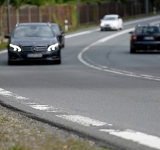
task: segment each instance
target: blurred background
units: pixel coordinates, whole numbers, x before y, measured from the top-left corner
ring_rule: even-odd
[[[124,19],[131,19],[136,18],[144,14],[158,14],[160,9],[160,0],[0,0],[0,35],[2,40],[3,35],[13,30],[17,22],[54,22],[60,24],[63,29],[64,29],[66,19],[68,22],[69,31],[81,26],[99,24],[100,19],[107,14],[118,14]],[[9,24],[7,24],[8,22],[9,20]]]

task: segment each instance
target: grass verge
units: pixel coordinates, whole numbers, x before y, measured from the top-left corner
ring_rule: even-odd
[[[13,112],[0,106],[0,150],[110,150],[108,149],[102,148],[95,145],[94,141],[85,140],[71,133],[68,133],[64,131],[58,129],[34,120],[22,115]]]
[[[3,50],[7,48],[8,42],[4,42],[0,43],[0,50]]]

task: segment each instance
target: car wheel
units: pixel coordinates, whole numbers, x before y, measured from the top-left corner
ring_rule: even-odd
[[[117,27],[116,31],[119,31],[120,29],[121,28]]]
[[[64,42],[62,45],[62,48],[66,47],[65,46]]]
[[[59,53],[59,61],[58,59],[55,63],[57,64],[61,64],[61,50]]]
[[[102,27],[100,30],[100,31],[104,31]]]
[[[131,47],[130,48],[130,53],[136,53],[136,49]]]
[[[56,60],[56,64],[61,64],[61,59],[57,61]]]
[[[8,61],[8,65],[13,65],[13,62],[9,60]]]

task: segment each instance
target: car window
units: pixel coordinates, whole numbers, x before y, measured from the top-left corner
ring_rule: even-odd
[[[52,29],[55,33],[56,34],[60,34],[60,29],[58,25],[52,25],[52,27],[51,25]]]
[[[104,20],[117,20],[117,17],[109,17],[107,16],[102,19]]]
[[[44,37],[49,38],[54,37],[54,33],[53,32],[49,26],[41,25],[40,26],[34,25],[25,25],[27,26],[23,25],[25,26],[18,26],[15,30],[13,34],[13,35],[15,38],[28,37]]]
[[[149,34],[156,33],[160,33],[160,31],[159,27],[153,26],[141,26],[143,27],[139,27],[136,29],[136,33],[143,34]]]

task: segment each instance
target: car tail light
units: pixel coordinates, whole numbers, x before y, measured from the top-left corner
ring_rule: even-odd
[[[137,40],[137,36],[136,35],[132,35],[132,41],[136,42],[135,41]]]

